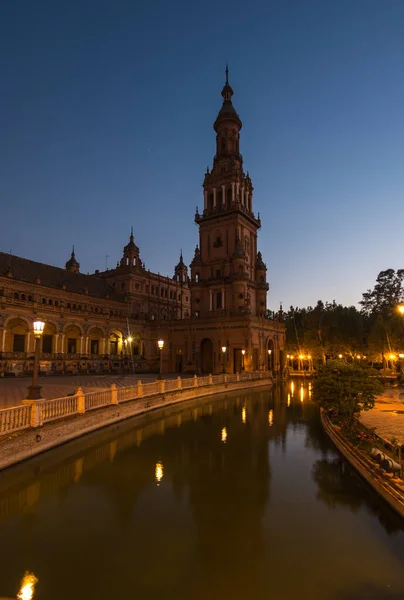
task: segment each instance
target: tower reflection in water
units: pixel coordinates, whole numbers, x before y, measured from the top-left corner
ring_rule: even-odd
[[[123,598],[129,588],[133,597],[204,600],[276,597],[322,598],[337,597],[342,583],[333,577],[334,571],[346,568],[344,552],[327,562],[320,538],[325,529],[333,534],[333,544],[338,544],[338,535],[351,536],[352,520],[346,518],[347,511],[361,517],[379,519],[385,532],[402,535],[396,520],[364,491],[360,481],[336,453],[322,431],[316,406],[309,401],[309,388],[292,382],[273,390],[214,397],[189,407],[166,409],[162,418],[149,414],[135,424],[129,421],[94,435],[36,459],[7,475],[0,483],[0,536],[11,541],[0,552],[0,578],[9,593],[22,562],[32,565],[41,580],[41,600],[75,600]],[[301,585],[303,572],[296,561],[297,577],[285,577],[293,553],[300,554],[303,543],[309,558],[321,561],[323,574],[305,578],[306,592]],[[27,563],[26,514],[31,518],[32,555]],[[359,564],[352,572],[350,585],[359,584],[364,572]],[[400,576],[383,564],[383,569],[396,584]],[[365,553],[373,545],[365,540],[355,540]],[[384,563],[376,551],[367,560]],[[105,563],[101,578],[92,576]],[[398,545],[386,547],[386,552],[395,552]],[[322,588],[318,587],[316,577],[321,577]]]

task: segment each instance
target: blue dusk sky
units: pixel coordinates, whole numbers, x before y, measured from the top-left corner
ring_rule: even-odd
[[[226,59],[229,63],[234,104],[243,122],[240,148],[254,185],[254,211],[263,219],[258,243],[268,268],[269,308],[313,305],[319,299],[355,305],[382,269],[404,268],[404,0],[250,0],[190,2],[183,0],[144,2],[129,0],[2,0],[0,8],[0,196],[1,200],[0,251],[63,267],[74,243],[82,272],[114,267],[134,225],[135,240],[148,269],[171,277],[182,247],[185,263],[191,262],[199,231],[193,221],[196,206],[203,207],[202,181],[207,165],[211,168],[215,147],[214,119],[220,107]]]

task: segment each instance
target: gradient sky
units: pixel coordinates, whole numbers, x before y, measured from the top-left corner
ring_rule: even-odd
[[[142,258],[150,270],[171,276],[182,247],[186,264],[191,262],[199,231],[193,221],[196,206],[203,207],[202,181],[207,165],[212,166],[216,138],[212,126],[220,106],[226,58],[229,64],[234,104],[243,122],[240,148],[254,185],[254,209],[263,219],[258,243],[268,267],[269,307],[315,304],[318,299],[356,304],[384,268],[404,268],[404,0],[250,0],[190,2],[183,0],[144,2],[133,0],[2,0],[0,8],[0,250],[63,267],[74,243],[83,273],[96,270],[114,266],[127,242],[132,224]]]

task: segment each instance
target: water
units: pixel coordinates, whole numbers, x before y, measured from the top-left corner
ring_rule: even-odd
[[[39,578],[34,600],[227,600],[293,599],[306,600],[393,599],[404,598],[404,546],[403,523],[372,493],[334,449],[321,430],[317,407],[309,400],[309,390],[296,383],[290,388],[229,394],[159,412],[100,431],[45,454],[0,474],[0,596],[15,597],[23,571],[30,570]]]

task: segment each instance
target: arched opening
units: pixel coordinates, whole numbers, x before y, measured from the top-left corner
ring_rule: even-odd
[[[109,340],[109,354],[113,356],[119,356],[123,350],[123,333],[117,330],[115,330],[110,333]]]
[[[201,372],[209,374],[213,372],[213,344],[211,340],[206,337],[201,343]]]
[[[9,321],[6,326],[5,345],[5,352],[24,352],[29,350],[27,347],[28,335],[29,329],[27,323],[23,319],[15,318]]]
[[[72,325],[68,325],[64,333],[65,334],[64,343],[64,352],[70,354],[75,354],[80,352],[81,332],[78,326]]]
[[[56,333],[56,327],[52,323],[46,322],[45,325],[41,341],[41,349],[42,353],[47,353],[49,354],[56,351],[54,347],[54,337]]]
[[[102,345],[103,333],[100,328],[92,328],[89,332],[88,353],[92,354],[97,355],[101,353]]]

